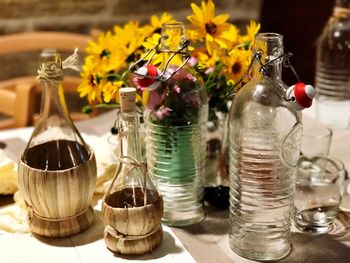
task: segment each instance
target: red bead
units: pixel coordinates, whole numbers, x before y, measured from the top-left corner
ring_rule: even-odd
[[[156,77],[157,75],[157,69],[154,65],[150,65],[150,64],[143,67],[147,69],[147,72],[145,77],[138,76],[137,83],[142,87],[147,87],[154,83],[157,80],[154,78],[149,78],[146,76]]]
[[[296,101],[300,104],[298,105],[300,105],[305,108],[309,108],[312,104],[312,98],[311,98],[306,94],[305,89],[305,84],[301,82],[299,82],[295,84],[294,93]]]

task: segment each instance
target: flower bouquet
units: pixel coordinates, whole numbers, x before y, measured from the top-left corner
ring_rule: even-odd
[[[192,2],[191,6],[193,13],[187,17],[190,23],[189,28],[185,33],[190,42],[185,49],[181,48],[183,35],[182,28],[169,13],[165,13],[160,17],[152,16],[149,24],[141,26],[138,22],[130,22],[123,26],[115,26],[113,32],[102,33],[97,42],[89,43],[82,73],[83,81],[78,89],[81,97],[87,96],[88,102],[96,107],[118,107],[119,99],[117,95],[120,88],[126,86],[134,86],[138,89],[137,102],[147,124],[147,158],[148,170],[164,198],[164,220],[170,224],[180,226],[200,221],[204,215],[200,204],[203,196],[203,180],[206,169],[204,165],[206,146],[205,133],[209,107],[209,120],[216,120],[220,112],[225,115],[228,111],[228,93],[235,85],[246,71],[250,61],[254,36],[261,26],[253,21],[247,26],[247,33],[242,36],[236,26],[228,22],[229,15],[224,14],[215,16],[215,6],[212,0],[197,5]],[[139,63],[144,72],[140,75],[151,74],[152,78],[143,78],[137,75],[128,74],[128,66]],[[163,24],[169,25],[170,32],[164,33],[161,28]],[[154,79],[155,75],[164,76],[164,81],[160,78]],[[181,51],[173,56],[175,50]],[[152,49],[156,53],[148,53]],[[249,81],[247,77],[243,82]]]
[[[215,119],[217,111],[225,113],[229,110],[227,104],[228,100],[227,93],[246,71],[250,61],[254,36],[260,30],[260,25],[253,21],[248,25],[246,34],[241,34],[239,30],[235,25],[228,22],[229,16],[225,14],[215,16],[215,6],[213,0],[203,1],[200,7],[192,2],[191,6],[193,13],[186,18],[190,23],[186,34],[190,42],[189,51],[191,57],[187,63],[203,78],[209,99],[209,119]],[[101,34],[97,41],[91,41],[86,50],[87,54],[81,75],[83,80],[78,88],[81,97],[86,97],[90,105],[83,110],[88,113],[93,107],[100,108],[119,107],[119,101],[118,92],[121,87],[128,86],[135,86],[135,81],[128,73],[128,65],[143,56],[148,50],[153,48],[159,43],[161,26],[166,23],[173,23],[177,21],[168,13],[163,13],[160,17],[152,15],[149,24],[141,25],[136,21],[131,21],[123,26],[116,25],[113,30]],[[161,121],[165,121],[165,117],[174,114],[178,114],[176,110],[169,108],[163,108],[158,111],[157,115]],[[144,89],[139,89],[137,101],[141,111],[149,95]]]

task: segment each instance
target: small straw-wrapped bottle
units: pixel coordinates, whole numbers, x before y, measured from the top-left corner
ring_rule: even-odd
[[[120,157],[120,164],[112,181],[111,185],[104,198],[102,206],[102,220],[105,226],[104,236],[107,247],[115,253],[126,254],[143,254],[152,250],[159,245],[163,237],[163,234],[160,222],[163,214],[163,201],[150,179],[147,176],[146,164],[141,161],[141,149],[139,144],[138,131],[139,127],[138,122],[138,117],[135,110],[135,105],[136,89],[131,87],[119,89],[121,108],[117,124],[119,129],[121,148]]]
[[[74,61],[77,55],[73,55],[62,63],[60,56],[54,49],[42,51],[39,73],[39,78],[43,86],[43,92],[40,118],[19,161],[18,173],[20,190],[29,209],[29,227],[32,232],[39,235],[51,237],[60,237],[73,235],[86,229],[92,224],[94,216],[92,208],[89,204],[92,198],[96,182],[96,161],[92,149],[86,144],[71,120],[65,103],[62,85],[64,68],[74,68]]]

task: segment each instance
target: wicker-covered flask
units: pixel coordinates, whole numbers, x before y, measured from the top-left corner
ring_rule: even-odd
[[[143,254],[152,250],[159,245],[163,237],[163,234],[160,222],[163,214],[163,201],[150,179],[147,176],[146,166],[141,159],[141,148],[139,144],[138,123],[138,117],[135,111],[135,103],[136,89],[129,87],[120,89],[121,111],[117,121],[121,146],[121,150],[119,158],[120,162],[119,166],[113,179],[111,185],[104,198],[102,206],[102,220],[105,226],[104,236],[107,247],[115,253],[126,254]]]
[[[32,232],[39,235],[51,237],[58,237],[69,236],[82,231],[91,225],[94,217],[93,210],[89,204],[92,198],[96,182],[96,161],[92,149],[86,144],[71,120],[65,102],[62,85],[63,77],[63,69],[67,64],[67,60],[62,63],[60,56],[56,51],[51,49],[42,51],[40,68],[38,72],[43,88],[43,92],[40,118],[34,129],[26,148],[20,158],[18,167],[19,187],[28,206],[29,212],[28,223]],[[73,63],[69,59],[68,64]]]

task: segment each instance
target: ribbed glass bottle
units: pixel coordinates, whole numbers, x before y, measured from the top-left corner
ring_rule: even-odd
[[[236,94],[230,112],[229,130],[230,180],[230,223],[229,240],[231,248],[239,255],[255,260],[274,260],[282,258],[290,252],[290,216],[294,190],[296,166],[298,161],[302,129],[300,113],[291,108],[290,104],[284,97],[286,87],[281,78],[282,70],[282,59],[271,61],[283,54],[283,38],[281,34],[267,33],[255,36],[255,52],[260,53],[262,63],[267,64],[264,76],[261,72],[261,65],[256,61],[254,65],[253,79]]]
[[[337,0],[332,17],[329,20],[318,41],[317,50],[316,79],[315,83],[317,92],[317,118],[333,128],[346,129],[350,129],[350,0]]]
[[[186,226],[200,221],[205,217],[202,206],[203,192],[203,174],[206,155],[206,125],[208,114],[207,98],[203,82],[187,64],[167,81],[162,81],[156,89],[149,92],[147,107],[145,114],[146,136],[146,148],[148,172],[163,197],[164,205],[163,221],[169,225],[176,226]],[[170,55],[178,51],[183,45],[185,40],[184,33],[184,26],[180,23],[174,24],[165,24],[162,29],[161,50],[163,54],[162,66],[166,67],[166,62]],[[178,69],[185,59],[184,54],[177,54],[170,62],[166,72],[170,74]]]

